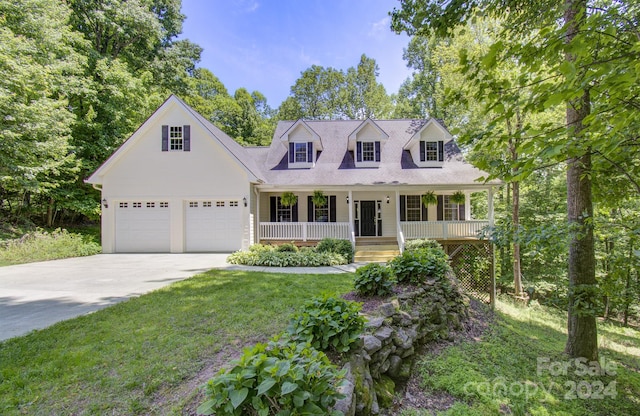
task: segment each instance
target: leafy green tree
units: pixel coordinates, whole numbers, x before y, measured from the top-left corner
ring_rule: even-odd
[[[377,82],[377,77],[379,74],[379,69],[374,59],[370,58],[363,54],[356,68],[351,67],[347,71],[345,78],[345,84],[341,90],[342,112],[347,119],[358,119],[375,118],[382,119],[389,118],[392,109],[390,99],[383,85]]]
[[[302,72],[301,76],[291,88],[291,96],[295,99],[299,106],[302,117],[308,119],[334,119],[339,118],[340,100],[340,91],[344,83],[344,74],[340,71],[333,68],[325,68],[314,64],[313,66]]]
[[[71,31],[67,24],[69,11],[63,3],[40,0],[26,0],[19,3],[3,0],[0,3],[0,137],[0,209],[20,208],[29,205],[35,197],[45,206],[50,205],[54,191],[63,184],[67,177],[77,171],[77,164],[70,141],[74,115],[69,109],[69,95],[81,84],[79,77],[84,60],[74,49],[82,43],[82,39]]]
[[[504,101],[503,92],[528,87],[532,93],[525,109],[542,110],[564,103],[566,110],[565,125],[550,126],[537,132],[537,137],[545,142],[538,154],[515,164],[520,169],[530,171],[542,161],[567,160],[567,206],[570,238],[568,259],[569,297],[568,337],[566,351],[570,356],[597,359],[596,304],[598,296],[595,274],[595,251],[593,233],[593,159],[596,154],[604,159],[619,160],[621,156],[616,150],[625,142],[626,133],[637,124],[639,74],[636,63],[639,57],[637,30],[638,3],[574,0],[560,1],[542,0],[531,3],[516,1],[501,2],[490,0],[479,0],[467,3],[453,2],[446,3],[404,0],[400,10],[393,11],[393,25],[396,30],[406,30],[410,33],[436,33],[448,35],[451,28],[465,22],[478,12],[504,19],[505,27],[482,60],[482,69],[489,70],[499,61],[514,59],[527,69],[516,81],[506,81],[498,88],[488,89],[485,99],[495,107]],[[521,129],[531,134],[533,129],[525,123]],[[534,41],[528,37],[532,32],[537,35]],[[479,85],[491,87],[483,83],[479,76]],[[513,115],[510,111],[505,111],[505,117]],[[474,69],[468,72],[473,79]]]

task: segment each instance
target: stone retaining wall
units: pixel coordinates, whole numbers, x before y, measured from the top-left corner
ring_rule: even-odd
[[[452,336],[451,331],[461,329],[462,323],[468,316],[468,299],[453,282],[451,275],[447,279],[428,281],[424,286],[411,292],[399,294],[387,303],[382,304],[375,313],[370,316],[364,333],[351,351],[344,367],[347,371],[347,380],[342,390],[346,397],[336,404],[335,409],[341,411],[347,416],[361,415],[365,416],[380,414],[380,409],[391,405],[397,384],[408,379],[410,375],[414,356],[418,348],[428,342],[440,339],[447,339]]]

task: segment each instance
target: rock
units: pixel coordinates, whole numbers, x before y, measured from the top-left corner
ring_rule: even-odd
[[[390,317],[396,313],[396,306],[391,302],[389,303],[385,303],[380,306],[379,310],[381,314],[385,317]]]
[[[374,336],[384,343],[386,341],[390,340],[394,331],[393,329],[387,326],[384,326],[380,328],[374,333]]]
[[[365,323],[365,328],[369,328],[376,329],[380,327],[384,324],[385,318],[381,317],[377,317],[377,318],[370,319],[369,321]]]
[[[395,382],[390,378],[386,376],[382,375],[379,380],[376,381],[374,385],[379,406],[383,408],[388,408],[393,404],[393,400],[395,392]]]
[[[415,354],[415,348],[413,347],[411,347],[407,349],[401,354],[401,358],[406,358],[411,356]]]
[[[363,341],[363,347],[366,352],[370,355],[374,353],[382,348],[382,343],[380,339],[378,337],[370,335],[364,335],[366,336],[362,337]]]
[[[397,355],[393,355],[389,357],[388,361],[390,365],[387,371],[390,377],[395,378],[399,378],[400,370],[402,363],[402,359]]]
[[[353,375],[351,372],[351,363],[348,363],[342,368],[346,370],[345,380],[338,390],[344,397],[336,402],[333,409],[342,412],[346,416],[355,416],[356,406],[356,401],[354,396],[355,388]]]

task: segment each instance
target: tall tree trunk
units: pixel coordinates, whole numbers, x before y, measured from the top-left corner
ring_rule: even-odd
[[[515,294],[516,296],[520,296],[523,292],[521,271],[520,250],[519,237],[518,233],[519,229],[519,182],[515,180],[512,184],[513,190],[513,228],[514,232],[513,255],[513,271]]]
[[[47,227],[52,227],[53,223],[54,213],[54,204],[55,202],[53,198],[49,198],[47,208],[47,220],[46,218]]]
[[[596,296],[595,261],[593,230],[593,213],[591,181],[591,158],[590,149],[580,143],[583,138],[583,122],[590,112],[590,98],[589,93],[586,88],[581,97],[568,101],[566,116],[569,139],[569,155],[567,173],[567,202],[569,229],[570,233],[568,266],[569,288],[568,327],[568,336],[565,351],[570,357],[583,357],[591,361],[598,360],[596,317],[594,307],[585,307],[585,302],[589,305],[594,305]],[[566,9],[564,19],[567,28],[566,43],[571,42],[578,33],[581,21],[585,18],[586,8],[586,0],[565,0]],[[569,62],[576,62],[576,57],[568,52],[564,58]]]
[[[632,301],[631,286],[631,267],[629,262],[627,266],[627,273],[625,285],[624,298],[623,296],[624,302],[623,322],[624,326],[628,326],[629,309]],[[634,255],[633,244],[633,239],[630,239],[629,244],[629,259],[632,259]]]

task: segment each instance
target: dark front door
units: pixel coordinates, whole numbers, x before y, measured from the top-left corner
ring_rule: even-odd
[[[376,209],[376,201],[360,201],[360,205],[361,227],[361,236],[376,236],[376,224],[377,220]]]

